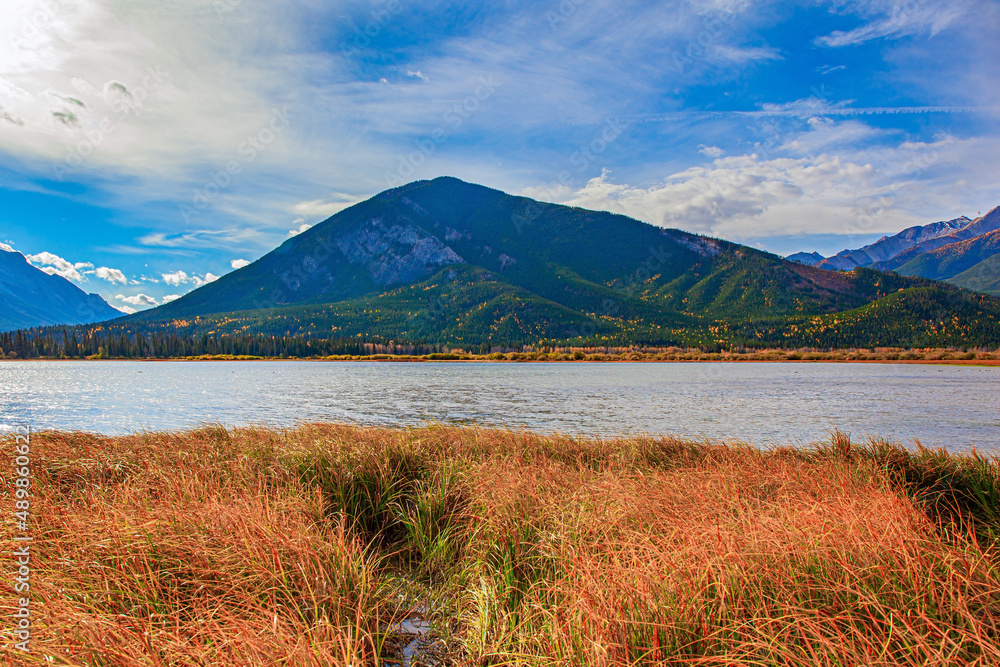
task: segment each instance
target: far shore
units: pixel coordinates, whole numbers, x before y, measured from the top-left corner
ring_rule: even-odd
[[[630,352],[608,353],[513,352],[482,355],[457,352],[422,355],[396,355],[384,354],[318,357],[269,357],[222,355],[208,355],[166,358],[62,358],[0,359],[10,361],[138,361],[151,362],[204,361],[222,362],[231,361],[262,361],[361,362],[394,363],[495,363],[499,364],[524,363],[725,363],[828,363],[936,365],[992,367],[1000,366],[1000,352],[967,352],[936,349],[932,350],[882,351],[860,351],[854,350],[825,352],[793,350],[783,351],[770,350],[757,353],[710,353],[691,351],[676,353]]]

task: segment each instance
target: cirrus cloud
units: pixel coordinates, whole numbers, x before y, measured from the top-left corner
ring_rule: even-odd
[[[816,43],[822,46],[833,47],[854,46],[878,39],[922,35],[934,36],[965,16],[979,4],[976,0],[864,0],[847,3],[835,2],[835,7],[843,6],[847,11],[861,15],[868,21],[856,28],[846,31],[836,31],[816,39]]]

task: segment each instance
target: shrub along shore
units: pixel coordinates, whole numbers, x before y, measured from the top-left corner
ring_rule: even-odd
[[[960,365],[1000,366],[1000,351],[941,348],[895,348],[820,350],[814,348],[716,351],[692,348],[605,347],[567,348],[556,347],[526,348],[521,351],[498,351],[485,354],[472,353],[459,348],[425,354],[410,354],[378,351],[381,346],[374,346],[364,354],[300,356],[268,356],[213,354],[171,357],[139,356],[118,357],[97,355],[87,356],[86,360],[108,360],[261,361],[298,359],[320,361],[431,362],[440,361],[501,362],[816,362],[869,363],[926,363]],[[64,359],[67,357],[36,357],[42,360]]]
[[[1000,663],[1000,462],[995,458],[903,447],[880,439],[856,444],[841,433],[812,448],[761,450],[737,443],[696,443],[654,436],[593,440],[466,427],[381,429],[318,423],[284,431],[211,427],[181,433],[143,433],[122,437],[50,432],[32,436],[32,654],[15,653],[6,635],[1,655],[7,664],[108,665],[806,665],[983,665]],[[12,529],[14,499],[7,478],[4,523]],[[17,603],[4,595],[0,612],[9,621]],[[2,440],[7,461],[15,443]]]

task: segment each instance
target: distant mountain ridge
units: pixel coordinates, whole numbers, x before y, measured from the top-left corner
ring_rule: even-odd
[[[821,260],[814,265],[820,268],[835,270],[851,270],[858,267],[868,267],[880,262],[884,262],[916,247],[931,247],[940,240],[967,228],[975,222],[967,217],[963,216],[952,220],[933,223],[928,225],[911,227],[893,236],[883,236],[879,241],[856,250],[845,250],[832,257]],[[945,245],[948,241],[940,241],[940,245]]]
[[[862,267],[895,272],[901,275],[927,278],[944,281],[958,286],[1000,297],[1000,206],[979,217],[974,220],[964,216],[953,220],[909,228],[893,236],[885,236],[875,243],[856,250],[845,250],[832,257],[824,258],[817,253],[802,252],[789,256],[788,260],[824,269],[847,271]]]
[[[77,325],[104,321],[123,316],[121,312],[113,308],[97,294],[88,294],[62,277],[48,274],[31,265],[22,253],[0,248],[0,331],[4,331],[54,325]]]
[[[896,255],[889,259],[878,262],[874,267],[883,270],[896,270],[921,255],[955,243],[972,239],[1000,229],[1000,206],[992,210],[985,215],[972,221],[967,225],[953,233],[924,242]]]
[[[800,252],[787,256],[786,259],[790,261],[811,266],[816,266],[817,264],[825,259],[822,255],[816,252],[808,253],[804,252]]]

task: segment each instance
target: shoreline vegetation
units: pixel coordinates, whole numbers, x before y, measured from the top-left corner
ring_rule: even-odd
[[[472,427],[370,428],[339,424],[310,424],[287,430],[209,426],[190,431],[113,437],[48,431],[32,435],[32,655],[15,654],[6,640],[0,658],[13,664],[190,665],[943,665],[1000,664],[1000,458],[950,453],[873,439],[858,444],[841,432],[810,448],[762,450],[737,443],[694,443],[667,437],[584,439]],[[5,526],[15,512],[9,485],[5,490]],[[0,612],[10,619],[15,602],[3,597]],[[13,452],[14,438],[0,439],[5,458]]]
[[[421,362],[472,362],[519,363],[585,362],[595,363],[610,362],[720,362],[724,363],[757,362],[897,363],[1000,366],[1000,351],[946,348],[909,349],[903,348],[848,349],[844,350],[818,350],[813,348],[728,351],[710,351],[694,348],[602,347],[528,347],[521,351],[500,351],[483,354],[472,353],[459,348],[427,354],[380,353],[375,345],[372,350],[359,354],[315,356],[270,356],[215,354],[161,357],[91,355],[84,357],[31,357],[23,360],[130,360],[153,361],[283,361],[292,360],[315,361]],[[7,356],[5,360],[20,360],[16,356]]]

